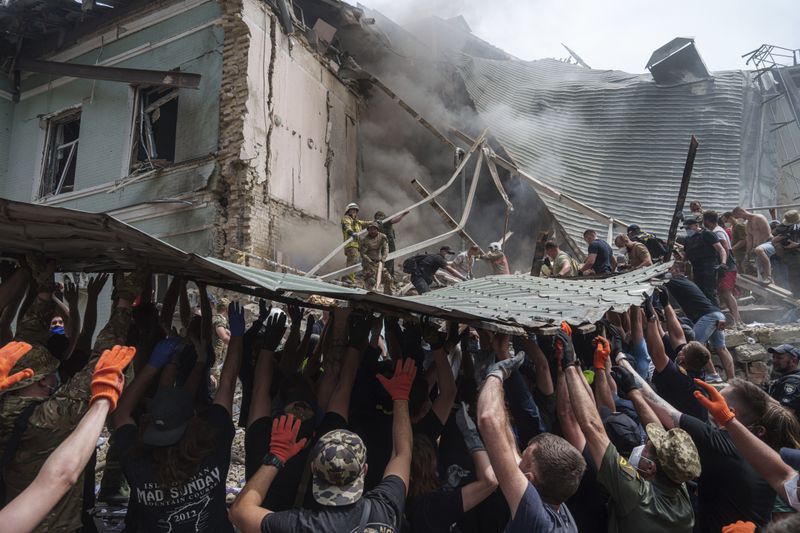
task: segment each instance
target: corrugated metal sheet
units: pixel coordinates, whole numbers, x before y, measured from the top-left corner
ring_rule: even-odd
[[[598,321],[607,310],[624,311],[632,305],[640,305],[644,294],[651,294],[653,289],[652,278],[666,272],[671,263],[666,265],[657,265],[616,276],[599,279],[574,279],[533,277],[528,275],[490,276],[465,282],[407,299],[442,309],[474,313],[486,320],[496,320],[528,327],[536,327],[551,323],[557,324],[564,320],[572,324]]]
[[[464,56],[459,68],[469,93],[486,125],[519,167],[540,180],[609,215],[666,235],[677,195],[690,137],[694,133],[700,143],[688,198],[701,200],[705,208],[732,209],[739,201],[743,135],[752,135],[743,118],[752,86],[750,75],[743,71],[718,72],[712,81],[672,87],[657,87],[649,74],[634,75],[618,71],[593,70],[552,60],[493,60]],[[542,198],[571,239],[583,247],[582,232],[592,227],[604,236],[608,228],[549,198]]]
[[[395,297],[332,284],[316,278],[266,271],[217,259],[188,254],[105,214],[91,213],[0,199],[0,254],[18,256],[30,252],[39,252],[57,261],[57,270],[67,272],[91,272],[148,269],[155,273],[179,274],[187,278],[230,289],[271,298],[287,299],[302,295],[319,294],[381,309],[425,314],[477,325],[498,324],[513,327],[536,327],[565,320],[575,325],[597,320],[609,309],[621,310],[641,302],[643,294],[652,291],[650,279],[664,272],[668,266],[660,265],[609,278],[572,280],[540,278],[521,275],[485,277],[415,297]]]

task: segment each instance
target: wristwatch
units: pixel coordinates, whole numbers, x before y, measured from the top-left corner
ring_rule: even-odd
[[[263,465],[273,466],[280,470],[284,466],[284,462],[275,455],[271,453],[267,453],[263,460]]]

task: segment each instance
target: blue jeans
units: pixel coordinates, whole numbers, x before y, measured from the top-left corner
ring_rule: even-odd
[[[651,366],[653,366],[651,359],[645,340],[643,339],[637,343],[630,346],[631,352],[635,360],[635,370],[644,380],[649,381],[652,374]]]
[[[720,348],[725,346],[725,338],[724,331],[717,328],[718,321],[725,321],[725,317],[723,313],[718,311],[707,314],[699,318],[695,324],[693,329],[695,336],[695,340],[702,343],[708,342],[712,348]]]

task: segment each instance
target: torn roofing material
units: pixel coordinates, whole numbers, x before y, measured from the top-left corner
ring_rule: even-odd
[[[105,214],[98,214],[0,199],[0,254],[18,257],[28,252],[39,252],[57,261],[57,270],[65,272],[89,272],[149,269],[154,272],[167,273],[246,293],[285,300],[296,294],[319,294],[381,309],[424,314],[477,325],[492,324],[510,327],[538,327],[564,320],[573,324],[596,320],[610,309],[620,310],[641,302],[643,294],[653,291],[649,280],[667,271],[665,264],[609,278],[577,280],[540,278],[519,275],[486,277],[415,297],[395,297],[337,285],[293,274],[270,272],[217,259],[188,254]]]
[[[617,276],[593,279],[544,278],[520,274],[514,275],[489,276],[460,283],[421,295],[407,298],[412,301],[447,310],[470,312],[479,315],[484,319],[515,323],[528,328],[567,321],[572,324],[598,321],[608,309],[619,312],[627,310],[631,305],[641,305],[644,295],[652,294],[653,286],[651,279],[666,272],[672,263],[667,263],[636,270]]]
[[[482,120],[517,166],[550,186],[616,218],[636,223],[664,238],[670,223],[691,133],[697,135],[700,145],[688,196],[702,200],[705,208],[728,210],[738,204],[745,179],[751,179],[745,168],[748,160],[756,158],[758,127],[753,125],[757,93],[749,72],[736,71],[716,73],[712,80],[671,87],[658,87],[648,74],[634,75],[618,71],[593,70],[552,60],[493,60],[463,55],[458,69]],[[574,245],[582,242],[583,230],[590,228],[605,236],[607,228],[552,198],[541,197]]]

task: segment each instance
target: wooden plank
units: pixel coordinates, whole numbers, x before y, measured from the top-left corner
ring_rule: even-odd
[[[800,300],[796,299],[790,292],[773,284],[768,285],[764,285],[758,282],[757,279],[751,276],[739,273],[737,277],[737,285],[741,288],[748,290],[764,298],[770,299],[773,304],[777,299],[781,304],[793,307],[800,307]]]

